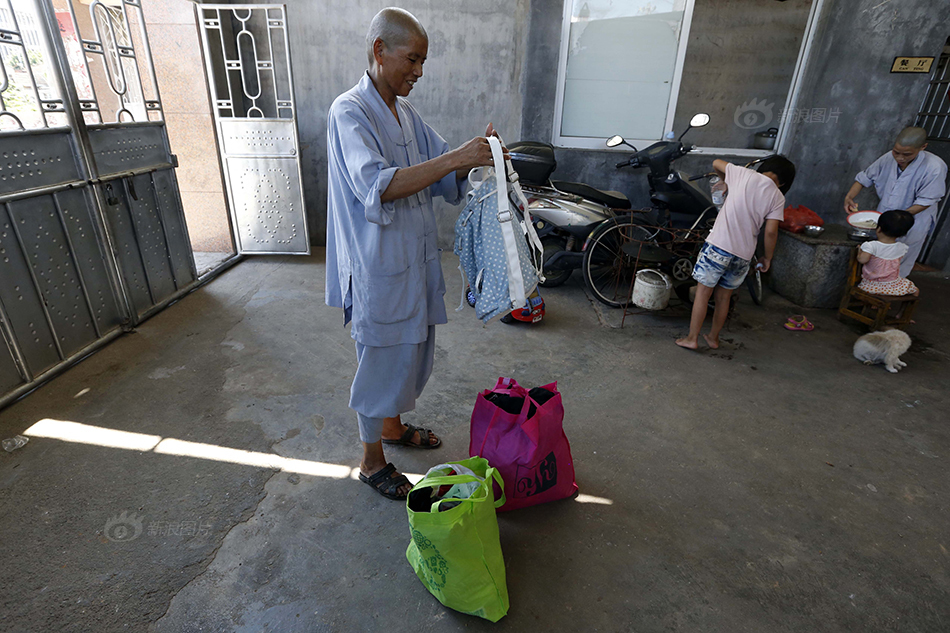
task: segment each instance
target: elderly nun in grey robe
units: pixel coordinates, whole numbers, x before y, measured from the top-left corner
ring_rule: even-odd
[[[344,310],[344,324],[352,322],[351,335],[355,341],[358,366],[351,390],[350,407],[356,411],[363,450],[360,479],[388,498],[405,499],[411,485],[383,456],[382,442],[421,448],[435,448],[442,442],[429,430],[403,424],[399,414],[412,410],[433,369],[435,325],[445,323],[444,287],[432,197],[439,196],[456,205],[464,195],[468,170],[493,163],[486,137],[476,137],[453,151],[405,99],[423,74],[429,42],[424,28],[410,13],[392,7],[379,12],[372,21],[367,38],[369,68],[357,85],[335,99],[328,115],[328,191],[326,304]]]

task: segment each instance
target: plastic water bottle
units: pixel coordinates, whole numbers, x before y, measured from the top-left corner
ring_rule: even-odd
[[[2,440],[2,448],[6,451],[11,453],[25,445],[30,439],[22,435],[16,435],[15,437]]]
[[[717,210],[721,210],[724,203],[725,193],[721,186],[721,179],[717,176],[712,176],[710,180],[711,191],[713,204],[717,207]]]

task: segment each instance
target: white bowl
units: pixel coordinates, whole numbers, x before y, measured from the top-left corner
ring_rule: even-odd
[[[847,219],[849,224],[853,227],[866,230],[874,230],[876,227],[878,220],[881,214],[876,211],[860,211],[855,213],[848,215]],[[866,221],[874,221],[875,227],[866,227],[857,225],[856,222],[863,222]]]

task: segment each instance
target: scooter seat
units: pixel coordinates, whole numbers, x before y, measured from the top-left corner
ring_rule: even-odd
[[[552,181],[552,185],[557,189],[563,192],[577,195],[612,208],[625,209],[631,209],[631,204],[628,198],[620,192],[600,190],[585,184],[581,183],[561,181]]]

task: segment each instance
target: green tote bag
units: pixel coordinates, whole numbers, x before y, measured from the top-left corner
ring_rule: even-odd
[[[493,480],[498,482],[500,491],[505,487],[499,473],[484,458],[474,457],[453,463],[467,467],[484,480],[469,499],[447,499],[436,501],[429,512],[415,512],[407,506],[412,541],[407,548],[407,559],[426,588],[446,607],[496,622],[508,613],[509,601],[505,578],[505,566],[501,549],[495,508],[506,502],[503,491],[499,500],[494,499]],[[413,490],[477,481],[471,474],[435,477],[427,477],[414,486]],[[437,506],[450,502],[458,502],[457,506],[439,512]]]

